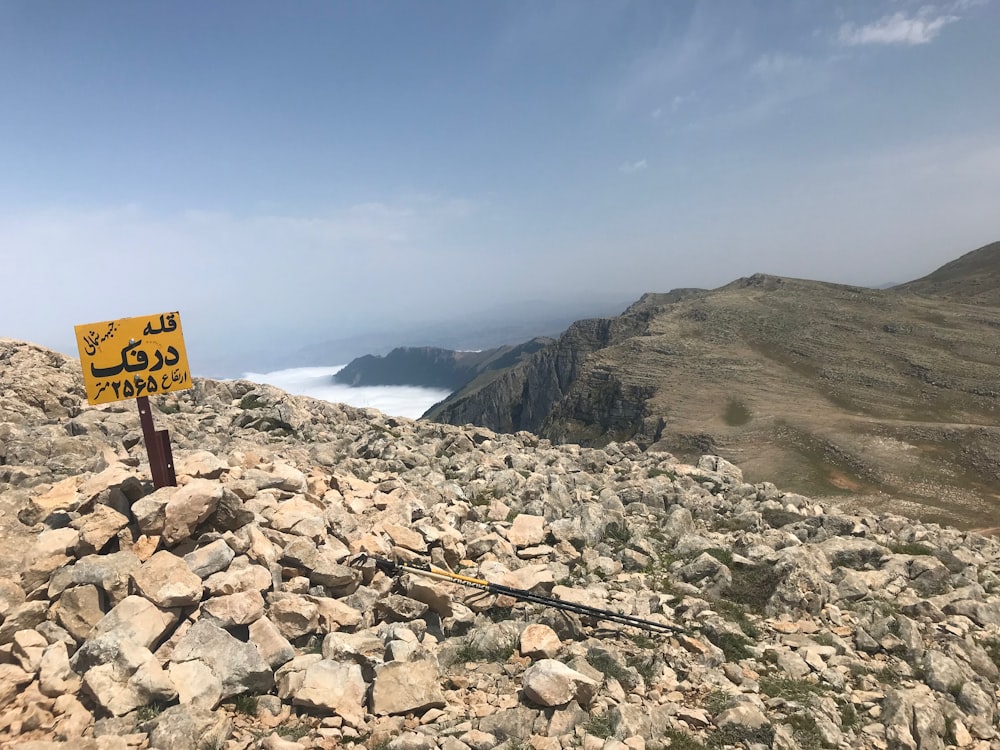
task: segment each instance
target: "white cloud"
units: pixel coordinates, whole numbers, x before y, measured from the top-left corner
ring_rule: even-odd
[[[635,174],[648,168],[647,160],[644,158],[633,162],[625,162],[619,165],[618,169],[620,173],[628,175]]]
[[[375,408],[386,414],[414,419],[418,418],[432,406],[447,397],[451,391],[444,389],[409,386],[370,386],[354,387],[333,383],[332,376],[344,366],[340,365],[332,367],[312,367],[287,369],[265,373],[248,372],[243,374],[243,378],[254,382],[271,384],[292,394],[307,396],[335,403],[344,403],[360,408]]]
[[[801,58],[780,53],[762,54],[754,63],[750,69],[751,74],[764,79],[773,78],[799,68],[803,62]]]
[[[931,15],[931,11],[925,7],[917,16],[909,17],[901,12],[885,16],[873,23],[861,26],[850,23],[842,24],[837,38],[841,43],[850,46],[875,44],[890,45],[916,45],[930,43],[946,25],[959,20],[958,16],[947,14]]]

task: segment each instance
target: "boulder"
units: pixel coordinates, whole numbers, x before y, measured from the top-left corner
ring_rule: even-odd
[[[598,690],[600,683],[554,659],[543,659],[536,662],[526,669],[522,677],[522,684],[526,698],[537,705],[548,707],[562,706],[573,700],[582,705],[589,705]]]
[[[371,712],[377,715],[420,713],[432,708],[444,708],[447,704],[441,689],[439,672],[437,662],[430,659],[419,659],[415,661],[385,663],[377,668],[371,695]]]
[[[189,606],[200,602],[202,594],[202,579],[190,570],[183,559],[166,550],[157,552],[137,570],[132,575],[133,581],[138,592],[161,608],[167,608]]]

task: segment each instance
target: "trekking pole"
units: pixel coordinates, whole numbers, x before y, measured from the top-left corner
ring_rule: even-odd
[[[682,629],[674,626],[587,605],[567,601],[532,592],[442,570],[426,564],[407,564],[379,558],[362,553],[351,560],[350,565],[360,567],[370,560],[381,571],[391,577],[396,577],[406,572],[435,580],[454,583],[483,590],[491,594],[507,596],[518,600],[542,605],[577,614],[660,633],[683,633]]]

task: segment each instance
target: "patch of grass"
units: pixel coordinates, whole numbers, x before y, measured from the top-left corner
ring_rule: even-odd
[[[828,688],[821,683],[798,679],[762,675],[759,683],[761,692],[772,698],[781,698],[788,701],[803,703],[808,702],[812,696],[826,692]]]
[[[852,729],[857,727],[860,723],[860,718],[852,702],[848,700],[844,700],[838,704],[841,720],[841,725],[843,729]]]
[[[764,521],[771,527],[776,529],[799,521],[804,520],[805,516],[787,510],[775,508],[761,509],[761,515]]]
[[[708,739],[708,748],[721,748],[729,746],[745,747],[755,744],[761,744],[769,748],[773,746],[774,731],[771,726],[753,728],[732,724],[727,724],[714,732]]]
[[[820,750],[824,745],[823,738],[818,728],[814,717],[801,713],[790,716],[787,721],[788,725],[792,728],[795,741],[799,750]]]
[[[659,643],[650,637],[640,633],[641,634],[635,634],[630,637],[632,641],[637,647],[645,649],[651,649],[658,648]]]
[[[626,658],[627,664],[639,673],[647,684],[651,681],[655,673],[656,662],[655,657],[651,657],[638,655],[628,655]]]
[[[159,702],[155,702],[144,706],[139,707],[136,711],[136,720],[137,724],[148,722],[160,715],[167,707],[165,703]]]
[[[708,632],[707,630],[705,634],[711,642],[723,651],[727,661],[734,662],[749,658],[753,655],[748,647],[750,643],[747,638],[741,635],[729,632]]]
[[[723,711],[729,706],[732,696],[728,693],[722,690],[714,690],[702,697],[701,702],[702,707],[710,714],[714,717]]]
[[[758,640],[761,636],[761,632],[754,623],[750,620],[744,607],[734,602],[727,600],[719,600],[712,603],[712,608],[725,618],[738,625],[743,633],[749,638],[753,640]]]
[[[746,606],[752,612],[763,614],[766,605],[784,578],[773,565],[761,564],[751,568],[732,568],[732,581],[726,593],[729,601]]]
[[[456,662],[489,662],[506,663],[515,652],[515,644],[512,642],[485,649],[471,642],[466,642],[459,648],[454,657]]]
[[[705,550],[705,552],[727,566],[732,566],[733,562],[733,556],[731,552],[723,548],[713,548]]]
[[[735,399],[730,399],[727,403],[723,416],[725,423],[729,426],[741,426],[749,423],[752,419],[752,412],[741,402]]]
[[[588,653],[586,659],[595,669],[625,685],[634,680],[627,669],[617,662],[607,654],[602,652]]]
[[[655,478],[661,476],[666,476],[672,480],[677,478],[677,474],[675,470],[667,469],[654,468],[647,471],[647,478]]]
[[[181,410],[179,403],[175,403],[168,402],[166,403],[158,403],[157,407],[160,412],[164,414],[175,414],[180,412]]]
[[[285,740],[296,741],[301,739],[310,733],[312,728],[308,723],[300,721],[284,725],[277,730],[280,737]]]
[[[610,522],[605,528],[605,538],[616,542],[622,547],[628,546],[632,538],[632,532],[628,525],[624,522],[620,524],[616,522]]]
[[[989,657],[998,668],[1000,668],[1000,637],[992,637],[981,640],[980,644],[984,649]]]
[[[233,701],[234,710],[238,713],[250,716],[255,716],[257,711],[258,696],[253,694],[244,693],[234,696]]]
[[[666,728],[662,736],[666,741],[665,745],[671,750],[705,750],[705,746],[698,740],[692,736],[684,732],[670,728]]]
[[[505,622],[511,620],[513,616],[513,608],[509,607],[492,607],[483,613],[491,622],[496,623]]]
[[[933,555],[933,549],[926,545],[918,543],[911,543],[893,542],[887,545],[890,550],[895,554],[901,554],[917,556],[922,555]]]
[[[584,725],[585,731],[590,735],[604,739],[607,739],[613,736],[617,727],[608,712],[601,714],[592,714]]]

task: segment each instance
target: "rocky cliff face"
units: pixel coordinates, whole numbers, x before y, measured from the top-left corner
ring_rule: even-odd
[[[946,747],[996,748],[1000,650],[1000,544],[981,535],[885,514],[854,513],[745,478],[736,466],[715,455],[689,464],[625,441],[599,449],[554,444],[524,432],[511,435],[403,419],[302,398],[245,382],[198,381],[194,390],[156,399],[158,426],[171,429],[180,486],[152,490],[132,403],[94,409],[82,403],[75,361],[29,345],[0,340],[3,555],[8,575],[0,581],[0,744],[36,749],[157,748],[373,748],[463,750],[474,748],[857,748],[942,750]],[[412,561],[663,623],[674,632],[655,635],[418,576],[389,577],[372,566],[348,564],[359,553]]]
[[[634,435],[645,411],[643,392],[623,383],[612,373],[602,372],[594,376],[594,382],[584,386],[580,381],[585,362],[592,353],[642,334],[647,322],[643,315],[627,313],[619,318],[578,320],[555,342],[540,349],[484,385],[474,385],[433,407],[425,417],[453,424],[473,423],[503,432],[529,431],[545,432],[553,417],[553,409],[567,412],[567,417],[583,420],[600,435],[616,431]],[[562,404],[572,390],[592,394],[594,398],[576,397],[567,404]]]

